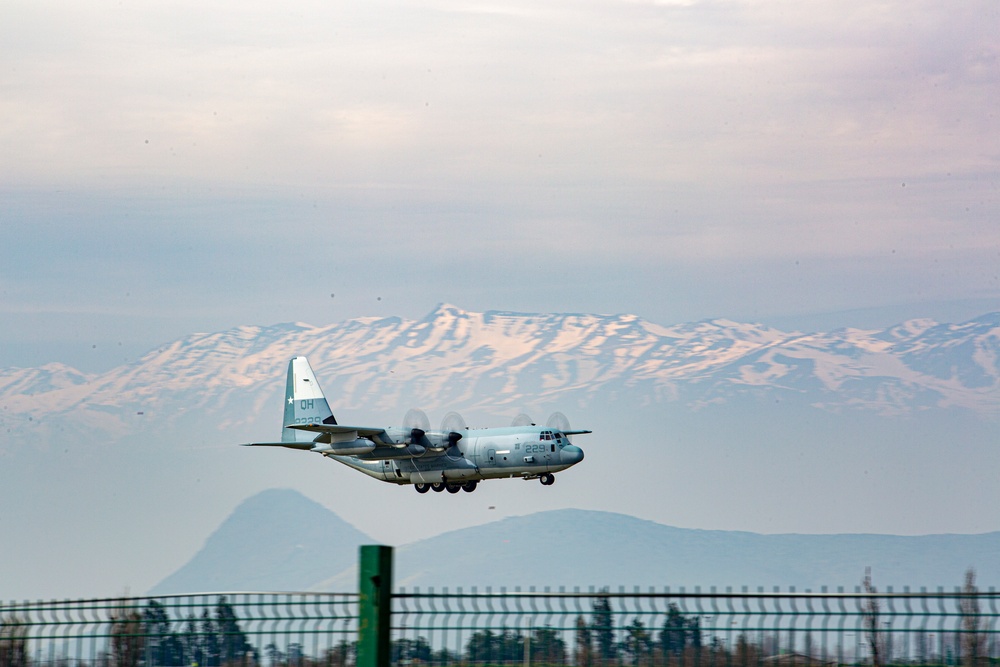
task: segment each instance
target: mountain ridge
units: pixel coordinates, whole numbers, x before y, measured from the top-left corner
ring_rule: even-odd
[[[487,587],[508,588],[643,586],[667,587],[760,586],[820,590],[823,586],[851,588],[860,584],[865,568],[871,566],[882,585],[931,587],[960,582],[965,568],[976,567],[979,581],[986,585],[1000,580],[1000,532],[907,536],[870,534],[774,534],[675,527],[617,512],[562,509],[510,517],[470,527],[453,530],[396,547],[394,580],[397,588]],[[299,492],[286,490],[262,492],[242,503],[207,540],[205,548],[221,554],[239,550],[241,542],[231,543],[228,534],[245,541],[246,525],[268,532],[267,504],[280,497],[282,507],[271,515],[283,522],[286,541],[267,539],[266,545],[284,555],[291,550],[287,543],[299,540],[299,531],[314,532],[305,524],[319,517],[337,517],[325,507],[312,516],[300,509],[317,505]],[[199,553],[184,566],[151,590],[151,594],[194,592],[198,590],[282,590],[278,583],[289,580],[281,558],[266,558],[273,568],[243,567],[243,575],[234,575],[232,557],[207,562]],[[299,576],[295,590],[353,590],[356,585],[356,547],[371,541],[359,531],[336,521],[323,524],[338,527],[325,537],[341,546],[337,559],[322,557],[329,567],[310,570],[310,576]],[[179,582],[187,582],[195,588],[178,589]],[[209,585],[228,580],[230,588]],[[226,527],[233,523],[244,527],[238,531]]]
[[[127,434],[136,414],[169,422],[195,410],[225,427],[249,423],[275,394],[288,357],[308,355],[328,395],[337,408],[385,411],[404,405],[463,410],[521,411],[522,406],[574,405],[578,407],[628,399],[644,405],[677,403],[695,410],[742,400],[779,400],[830,412],[867,412],[889,417],[936,410],[960,409],[985,420],[1000,416],[1000,313],[989,313],[956,325],[916,319],[879,330],[844,329],[818,333],[784,332],[767,326],[717,319],[667,326],[651,323],[633,315],[540,314],[493,311],[474,313],[444,303],[420,320],[397,317],[357,318],[321,327],[298,323],[237,327],[223,332],[194,334],[157,347],[137,361],[99,374],[85,374],[58,363],[39,368],[0,370],[1,425],[17,435],[36,434],[42,421],[65,420],[86,425],[103,439]]]

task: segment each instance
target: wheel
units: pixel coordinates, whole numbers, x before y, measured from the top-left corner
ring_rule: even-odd
[[[552,485],[555,480],[554,476],[550,473],[546,473],[538,477],[542,485]]]
[[[452,494],[457,493],[461,490],[462,486],[460,485],[448,485],[447,487],[447,491]]]
[[[428,492],[430,488],[430,484],[415,483],[415,488],[417,492],[423,494]]]
[[[443,492],[446,486],[444,483],[435,483],[431,484],[431,489],[432,489],[436,492]]]
[[[476,490],[479,481],[468,481],[461,486],[463,490],[470,493]]]

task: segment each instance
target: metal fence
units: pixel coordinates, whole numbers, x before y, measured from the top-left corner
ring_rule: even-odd
[[[425,662],[489,665],[498,663],[649,666],[690,665],[694,667],[777,664],[984,665],[999,654],[996,592],[935,591],[870,593],[771,591],[640,591],[576,590],[572,591],[401,592],[394,595],[392,622],[395,657],[404,662],[419,650]]]
[[[811,592],[623,590],[472,591],[397,591],[391,595],[391,663],[398,665],[573,665],[581,667],[632,665],[638,667],[784,665],[952,665],[985,666],[998,657],[997,592]],[[357,594],[289,593],[227,593],[167,597],[13,603],[0,605],[0,667],[257,667],[354,667],[362,597]]]
[[[290,593],[227,593],[177,596],[116,598],[89,600],[24,602],[0,605],[0,667],[215,667],[223,665],[300,665],[308,661],[323,661],[330,666],[347,664],[357,634],[358,594]]]
[[[494,666],[499,665],[601,667],[762,667],[766,665],[957,665],[985,667],[998,656],[997,593],[977,590],[971,570],[964,587],[953,592],[876,592],[866,575],[865,590],[827,592],[702,590],[551,590],[392,591],[392,548],[366,545],[359,550],[357,593],[235,593],[0,604],[0,667],[372,667],[436,665]]]

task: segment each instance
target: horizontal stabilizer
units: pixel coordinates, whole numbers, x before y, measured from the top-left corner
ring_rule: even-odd
[[[278,447],[282,447],[300,450],[312,450],[316,444],[312,442],[265,442],[261,443],[245,443],[240,446],[257,446]]]

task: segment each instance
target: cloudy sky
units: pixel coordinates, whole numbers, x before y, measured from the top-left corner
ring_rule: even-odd
[[[0,15],[0,366],[27,366],[57,360],[98,371],[185,333],[294,320],[323,324],[361,315],[421,316],[443,301],[472,310],[631,312],[664,324],[718,316],[790,325],[889,324],[907,317],[965,318],[1000,308],[1000,36],[1000,7],[994,1],[938,2],[579,1],[539,3],[523,1],[219,2],[8,0]]]
[[[372,314],[420,317],[444,301],[468,310],[633,313],[663,325],[719,316],[792,328],[887,325],[916,316],[958,321],[1000,309],[1000,7],[996,0],[932,1],[578,0],[571,2],[424,0],[195,2],[191,0],[3,0],[0,8],[0,368],[63,361],[86,371],[105,370],[188,333],[297,320],[319,325]]]

